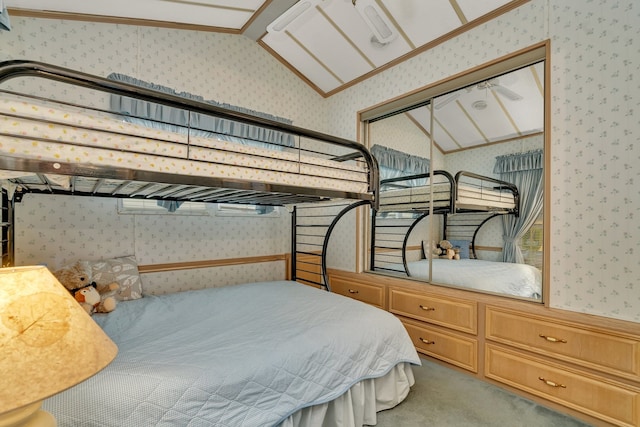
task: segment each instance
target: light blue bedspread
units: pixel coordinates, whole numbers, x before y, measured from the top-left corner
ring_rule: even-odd
[[[360,302],[292,282],[283,281],[241,285],[144,298],[120,303],[114,313],[93,316],[119,347],[119,355],[107,368],[92,378],[44,402],[43,407],[55,415],[60,426],[190,426],[274,426],[301,408],[329,401],[342,394],[358,381],[382,376],[400,362],[420,363],[415,349],[401,323],[391,314]]]

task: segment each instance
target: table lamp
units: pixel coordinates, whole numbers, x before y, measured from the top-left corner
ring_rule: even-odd
[[[108,365],[117,355],[117,347],[45,266],[28,266],[22,267],[0,268],[0,427],[15,426],[56,426],[55,417],[39,408],[42,401],[87,379]]]

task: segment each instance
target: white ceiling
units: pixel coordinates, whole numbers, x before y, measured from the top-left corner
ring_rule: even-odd
[[[11,16],[31,16],[157,26],[241,34],[256,41],[323,96],[327,97],[438,44],[459,33],[519,6],[529,0],[365,0],[201,0],[112,0],[108,1],[50,0],[3,0]],[[436,102],[436,125],[433,136],[444,152],[461,148],[539,131],[543,119],[531,114],[533,102],[541,115],[539,86],[532,71],[524,71],[521,75],[500,79],[500,87],[459,91],[455,99]],[[409,113],[418,126],[429,124],[429,113],[427,109]],[[504,87],[522,95],[522,100],[512,100],[506,97]],[[472,102],[485,99],[488,107],[481,111],[470,106]],[[372,17],[377,24],[366,20]]]
[[[3,0],[11,15],[29,15],[120,22],[135,24],[177,27],[242,34],[257,41],[305,80],[323,96],[328,96],[357,82],[371,74],[432,46],[459,32],[518,6],[528,0],[264,0],[112,0],[108,1],[50,0]],[[375,11],[374,19],[382,20],[390,31],[388,39],[379,34],[375,36],[373,30],[377,25],[367,25],[368,11]],[[281,25],[269,26],[282,15]]]
[[[513,6],[523,2],[503,0],[357,0],[354,7],[352,0],[299,0],[288,13],[296,17],[279,31],[268,29],[268,33],[261,39],[262,43],[303,76],[323,95],[329,95],[357,81],[380,68],[392,64],[399,59],[425,49],[443,39],[449,34],[476,23],[502,7]],[[361,13],[363,9],[375,12],[375,16],[386,21],[393,35],[380,44]],[[286,24],[287,13],[282,16]]]
[[[154,21],[159,24],[182,24],[207,27],[220,30],[240,31],[260,10],[268,0],[118,0],[100,1],[96,0],[3,0],[11,17],[13,8],[26,10],[87,15],[88,20],[92,17],[117,18]]]

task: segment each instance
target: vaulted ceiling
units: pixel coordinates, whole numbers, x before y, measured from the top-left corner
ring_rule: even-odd
[[[236,0],[112,0],[108,1],[48,0],[3,0],[11,16],[29,16],[155,26],[230,33],[246,36],[257,42],[324,97],[328,97],[478,25],[520,6],[528,0]],[[532,70],[512,78],[488,81],[446,96],[434,104],[440,141],[450,150],[515,135],[532,133],[540,128],[528,125],[527,111],[531,111],[528,102],[540,103],[540,87]],[[428,123],[430,113],[424,109],[410,113],[417,125]],[[487,129],[505,128],[509,128],[495,134]],[[473,137],[452,134],[464,130]]]
[[[180,28],[242,34],[257,41],[324,96],[329,96],[365,78],[370,75],[431,47],[461,32],[521,5],[527,0],[263,0],[114,0],[107,1],[49,0],[3,0],[11,15],[47,16],[64,19],[78,19]]]

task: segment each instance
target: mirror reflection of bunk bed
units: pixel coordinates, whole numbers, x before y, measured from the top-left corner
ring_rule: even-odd
[[[134,424],[136,419],[150,426],[172,417],[176,426],[196,421],[254,426],[318,424],[325,417],[335,417],[334,422],[346,425],[355,422],[375,423],[375,412],[392,407],[404,399],[414,381],[410,365],[421,363],[406,332],[394,315],[350,299],[295,282],[308,283],[326,288],[326,243],[336,223],[347,212],[361,205],[377,206],[379,181],[376,161],[366,148],[358,143],[171,93],[37,62],[11,61],[0,64],[0,179],[2,186],[2,262],[5,269],[14,266],[14,206],[29,194],[151,199],[168,206],[186,201],[295,207],[294,213],[330,204],[337,210],[321,208],[322,214],[293,214],[291,280],[234,286],[143,297],[120,303],[115,312],[93,316],[121,348],[118,358],[102,372],[75,387],[44,401],[44,407],[55,414],[61,426],[87,422],[107,426]],[[277,133],[289,142],[281,145],[254,138],[247,144],[215,127],[221,120],[262,133]],[[147,110],[170,107],[170,121],[106,107],[124,98]],[[148,392],[151,388],[165,390],[164,396],[176,396],[174,402]],[[321,229],[308,241],[301,229]],[[299,272],[309,261],[315,276]],[[52,84],[55,89],[51,98],[42,92]],[[70,94],[74,101],[59,100],[59,93]],[[353,398],[367,402],[366,408],[353,403]],[[298,253],[314,260],[295,261]],[[80,89],[92,91],[90,96],[79,96]],[[99,400],[100,412],[90,412]],[[145,405],[154,405],[154,412],[145,411]],[[179,308],[168,314],[167,304]],[[154,365],[153,375],[148,375],[148,364]],[[24,77],[29,82],[12,84]],[[99,414],[110,413],[109,420]],[[141,354],[148,355],[132,363]]]
[[[531,265],[478,259],[478,236],[483,227],[494,218],[506,215],[519,215],[519,193],[515,185],[498,179],[461,170],[454,176],[445,170],[437,170],[430,173],[381,180],[380,207],[373,217],[372,228],[371,266],[373,271],[384,272],[452,286],[535,299],[541,299],[541,270]],[[412,233],[423,233],[418,227],[431,215],[438,218],[439,233],[430,240],[421,240],[419,259],[411,255],[410,240]],[[448,240],[459,254],[460,259],[450,261],[439,246],[440,240]]]

